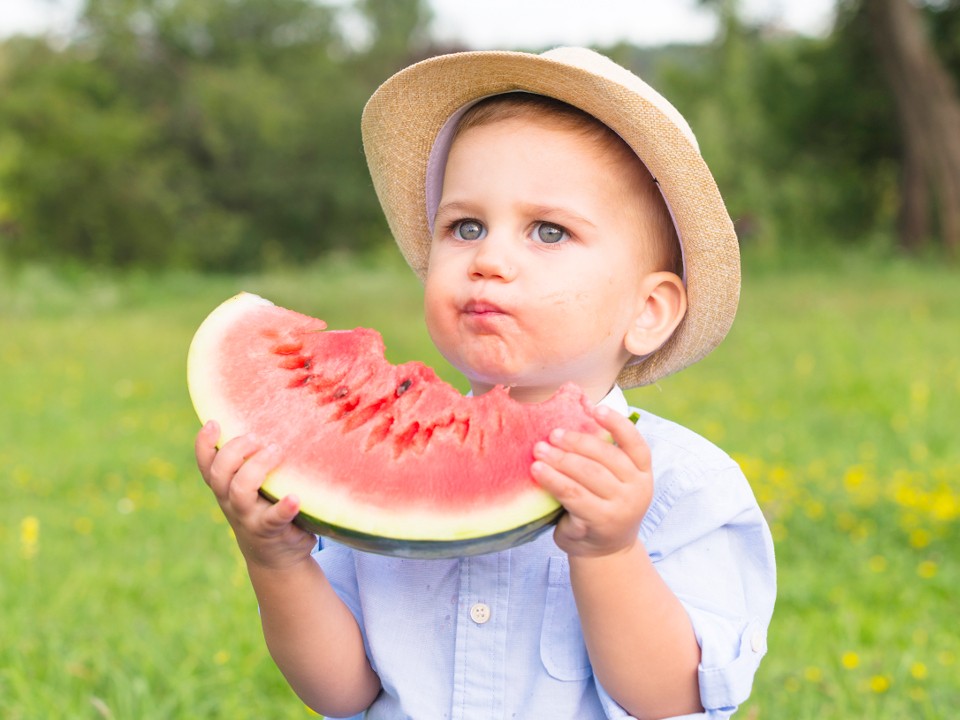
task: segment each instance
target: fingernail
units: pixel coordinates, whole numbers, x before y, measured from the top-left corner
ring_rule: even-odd
[[[561,428],[557,428],[550,432],[550,440],[555,443],[559,441],[564,437],[565,431]]]
[[[610,411],[608,407],[602,405],[595,408],[595,415],[599,417],[604,417],[608,415]]]

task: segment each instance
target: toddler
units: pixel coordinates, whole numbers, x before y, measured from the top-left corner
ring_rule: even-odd
[[[200,430],[196,445],[198,465],[235,532],[259,603],[266,644],[290,685],[310,707],[330,717],[461,719],[726,718],[747,698],[762,655],[776,593],[771,535],[746,480],[729,456],[690,431],[643,411],[634,424],[622,389],[651,383],[702,358],[724,337],[733,319],[739,291],[739,253],[731,222],[687,123],[667,101],[630,72],[588,49],[560,48],[546,53],[470,52],[432,58],[401,71],[377,90],[363,113],[364,144],[373,181],[400,249],[425,285],[425,323],[438,350],[468,379],[473,395],[504,384],[521,403],[545,400],[564,382],[576,381],[596,404],[595,417],[616,443],[559,428],[535,447],[531,473],[567,510],[554,530],[509,551],[447,560],[408,560],[368,554],[305,533],[292,524],[299,505],[293,496],[270,505],[257,489],[282,456],[245,435],[216,450],[219,431],[214,421]]]

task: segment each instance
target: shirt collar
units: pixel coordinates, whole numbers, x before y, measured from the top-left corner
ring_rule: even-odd
[[[618,385],[614,385],[604,398],[603,397],[597,405],[607,407],[625,416],[629,416],[629,406],[622,389]]]

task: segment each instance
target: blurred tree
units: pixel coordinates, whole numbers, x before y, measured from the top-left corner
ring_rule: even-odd
[[[432,17],[429,7],[423,0],[355,0],[355,6],[365,19],[371,36],[371,43],[363,65],[371,80],[378,84],[416,58],[430,53],[431,43],[429,33],[429,27]]]
[[[105,264],[126,264],[136,259],[146,263],[165,262],[173,251],[169,238],[181,201],[169,184],[170,165],[166,157],[149,152],[153,130],[150,118],[144,116],[107,71],[72,52],[56,53],[39,40],[20,39],[5,46],[8,68],[4,82],[5,101],[0,108],[0,128],[6,153],[0,184],[8,205],[0,242],[7,257],[70,257]]]
[[[170,264],[237,270],[264,262],[307,261],[335,248],[364,249],[384,242],[388,232],[364,163],[359,128],[361,108],[375,85],[407,59],[406,42],[422,36],[428,18],[421,0],[392,3],[364,0],[356,5],[370,28],[370,43],[359,46],[344,36],[339,14],[345,10],[310,0],[88,0],[77,36],[66,48],[54,51],[40,39],[1,43],[3,103],[0,109],[0,252],[11,257],[67,256],[103,264]]]
[[[862,13],[875,35],[876,53],[893,94],[901,131],[902,151],[899,234],[901,243],[907,250],[915,250],[923,246],[933,234],[930,221],[933,216],[937,217],[939,234],[945,247],[955,255],[960,249],[960,106],[954,81],[939,58],[925,26],[921,11],[907,0],[863,0]]]
[[[827,38],[783,37],[766,42],[756,66],[756,93],[762,100],[763,122],[767,135],[762,159],[773,211],[782,237],[793,243],[810,245],[825,240],[831,243],[858,243],[880,235],[889,239],[893,217],[891,202],[896,193],[895,167],[897,155],[896,118],[882,74],[878,70],[868,29],[843,15]]]
[[[756,250],[774,255],[783,247],[796,245],[795,236],[802,235],[801,242],[810,243],[816,225],[805,215],[810,213],[808,198],[797,198],[798,193],[806,195],[808,185],[789,184],[797,163],[785,163],[783,159],[794,155],[795,138],[777,136],[782,129],[770,119],[778,110],[777,103],[766,93],[767,72],[772,58],[781,48],[779,41],[767,40],[761,29],[742,22],[737,0],[701,0],[701,4],[711,7],[718,15],[718,34],[713,43],[704,48],[689,48],[684,56],[677,55],[660,68],[659,79],[665,93],[688,119],[697,136],[702,154],[710,166],[724,197],[742,243],[750,243]]]
[[[778,254],[787,248],[827,241],[859,242],[876,236],[897,237],[901,248],[915,251],[933,234],[930,219],[936,214],[941,242],[950,253],[957,250],[954,188],[960,188],[954,156],[960,135],[949,68],[960,73],[960,1],[950,0],[918,7],[905,0],[839,0],[836,25],[826,38],[808,38],[785,34],[774,27],[753,27],[743,23],[737,0],[700,0],[718,13],[720,33],[699,64],[676,63],[662,75],[669,94],[690,119],[744,241]],[[883,3],[885,7],[908,8],[911,18],[894,20],[899,34],[912,25],[911,59],[894,57],[893,38],[877,43],[876,12]],[[889,79],[892,66],[902,86],[912,90],[897,100]],[[894,231],[899,204],[901,233]],[[927,165],[920,165],[920,153],[926,150]],[[944,60],[938,60],[934,42]]]

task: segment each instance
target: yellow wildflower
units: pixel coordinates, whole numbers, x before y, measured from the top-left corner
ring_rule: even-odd
[[[93,521],[88,517],[82,516],[75,519],[73,525],[76,532],[82,535],[89,535],[93,529]]]
[[[927,530],[922,528],[918,528],[911,531],[909,537],[909,542],[912,547],[917,549],[921,549],[929,545],[932,538],[931,533]]]
[[[24,558],[29,559],[33,558],[38,552],[40,525],[39,519],[34,516],[26,516],[21,521],[20,528],[21,553]]]

